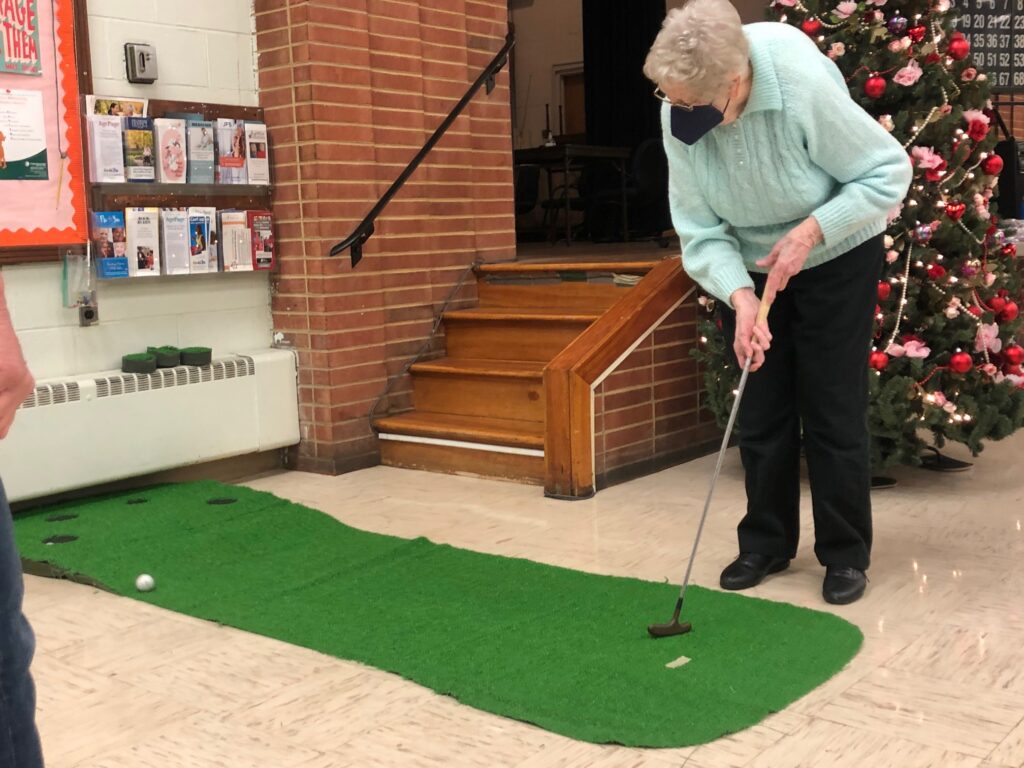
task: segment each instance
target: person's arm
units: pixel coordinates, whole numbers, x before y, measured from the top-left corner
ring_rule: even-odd
[[[13,422],[17,409],[34,388],[35,382],[25,362],[21,347],[14,330],[7,306],[2,275],[0,275],[0,440],[6,437]]]
[[[738,242],[729,231],[729,225],[717,216],[694,181],[694,174],[687,152],[672,145],[678,141],[671,135],[668,108],[662,112],[663,136],[669,167],[669,201],[673,226],[681,241],[684,269],[700,286],[730,307],[732,294],[742,288],[753,288],[754,284],[742,260]]]
[[[789,107],[800,124],[810,159],[838,182],[838,192],[812,212],[810,216],[783,236],[768,255],[756,264],[770,268],[764,299],[773,300],[777,292],[785,289],[790,279],[801,271],[812,249],[820,243],[831,245],[841,242],[872,222],[885,218],[905,197],[913,176],[912,167],[905,151],[889,133],[851,98],[844,78],[835,63],[820,54],[812,42],[802,37],[793,43],[801,48],[802,57],[792,57],[789,63],[800,70],[787,73],[798,84]],[[799,64],[811,61],[811,67]]]
[[[764,352],[769,349],[771,338],[767,323],[755,324],[759,302],[754,290],[754,284],[743,262],[738,242],[729,232],[729,225],[717,216],[693,181],[693,173],[687,155],[670,144],[676,141],[671,135],[667,111],[663,111],[664,141],[669,164],[669,198],[673,224],[682,246],[682,262],[686,273],[707,291],[737,312],[734,350],[741,365],[749,355],[753,360],[751,369],[756,370],[763,364]]]
[[[810,159],[840,184],[836,195],[812,212],[826,246],[839,243],[874,221],[883,219],[904,200],[914,173],[909,157],[897,140],[853,100],[834,63],[820,55],[820,67],[811,69],[799,87],[794,113],[801,122]]]

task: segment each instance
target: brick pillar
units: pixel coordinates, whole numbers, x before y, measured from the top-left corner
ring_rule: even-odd
[[[388,381],[427,340],[440,305],[472,262],[510,260],[515,252],[508,69],[501,72],[495,92],[479,94],[384,213],[357,269],[351,270],[348,258],[328,258],[329,248],[349,234],[407,164],[502,45],[507,29],[507,0],[272,0],[255,0],[260,94],[271,136],[276,187],[274,208],[281,269],[274,283],[274,324],[299,350],[302,441],[295,458],[296,468],[333,474],[378,463],[379,451],[367,415]],[[399,409],[409,405],[409,382],[401,379],[383,407]],[[458,296],[461,303],[473,299],[472,278]]]

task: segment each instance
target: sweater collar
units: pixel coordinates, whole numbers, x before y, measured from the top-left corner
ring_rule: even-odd
[[[772,110],[780,110],[783,105],[781,92],[777,76],[768,45],[761,41],[755,39],[751,40],[748,35],[750,50],[750,57],[753,73],[753,79],[751,91],[744,113]]]

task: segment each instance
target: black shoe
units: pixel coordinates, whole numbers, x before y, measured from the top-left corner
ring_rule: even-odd
[[[843,605],[855,602],[864,594],[867,583],[867,578],[864,571],[852,567],[832,566],[827,566],[822,590],[825,601],[831,604]]]
[[[723,589],[734,591],[747,589],[756,586],[762,582],[767,575],[779,572],[788,568],[791,560],[755,553],[741,553],[737,559],[723,570],[720,579],[720,584]]]

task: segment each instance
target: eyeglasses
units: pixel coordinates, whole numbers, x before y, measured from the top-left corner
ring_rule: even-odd
[[[670,105],[687,111],[691,111],[700,106],[706,106],[711,104],[714,102],[709,102],[698,104],[688,104],[672,100],[664,93],[660,87],[656,87],[653,92],[654,97],[661,101]]]

